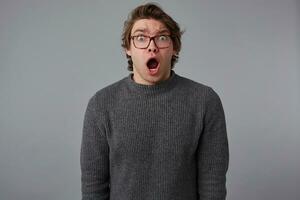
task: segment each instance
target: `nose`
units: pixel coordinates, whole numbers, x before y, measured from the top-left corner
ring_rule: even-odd
[[[149,45],[148,48],[148,52],[152,52],[156,53],[158,50],[158,49],[154,41],[155,40],[151,40]]]

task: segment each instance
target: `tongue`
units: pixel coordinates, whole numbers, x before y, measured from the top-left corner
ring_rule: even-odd
[[[158,64],[158,62],[154,59],[150,59],[147,64],[147,65],[149,69],[153,69],[157,68]]]

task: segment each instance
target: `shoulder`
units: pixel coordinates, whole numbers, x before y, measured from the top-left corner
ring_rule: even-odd
[[[120,96],[120,92],[123,90],[124,84],[126,77],[122,79],[109,85],[104,87],[105,88],[100,89],[93,94],[90,98],[89,100],[89,104],[91,104],[96,107],[107,108],[114,101],[118,99],[118,96]]]
[[[210,86],[207,85],[190,79],[179,75],[177,75],[178,77],[179,87],[182,89],[188,90],[192,90],[193,92],[197,94],[201,94],[205,96],[218,96],[214,89]]]
[[[208,104],[212,102],[219,102],[221,101],[219,96],[217,92],[211,86],[198,82],[182,76],[177,75],[178,77],[178,86],[181,91],[183,91],[187,92],[203,103],[206,104]]]
[[[182,85],[184,87],[190,87],[194,89],[198,89],[202,90],[200,89],[204,90],[208,88],[209,86],[206,85],[202,83],[198,82],[195,81],[185,77],[178,75],[177,76],[180,83],[180,85]]]

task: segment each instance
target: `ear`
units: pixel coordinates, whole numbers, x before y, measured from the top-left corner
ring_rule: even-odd
[[[125,47],[125,51],[127,55],[131,56],[131,50],[126,48]]]
[[[173,56],[178,56],[178,52],[174,50],[173,51]]]

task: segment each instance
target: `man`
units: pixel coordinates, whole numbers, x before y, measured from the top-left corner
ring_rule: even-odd
[[[226,176],[229,155],[224,112],[219,96],[209,87],[177,75],[173,69],[178,57],[181,46],[181,31],[176,22],[159,7],[154,4],[145,4],[134,9],[125,24],[122,39],[122,43],[128,59],[128,69],[133,71],[129,76],[97,92],[89,101],[85,115],[81,150],[82,200],[204,200],[224,200],[226,196]]]

